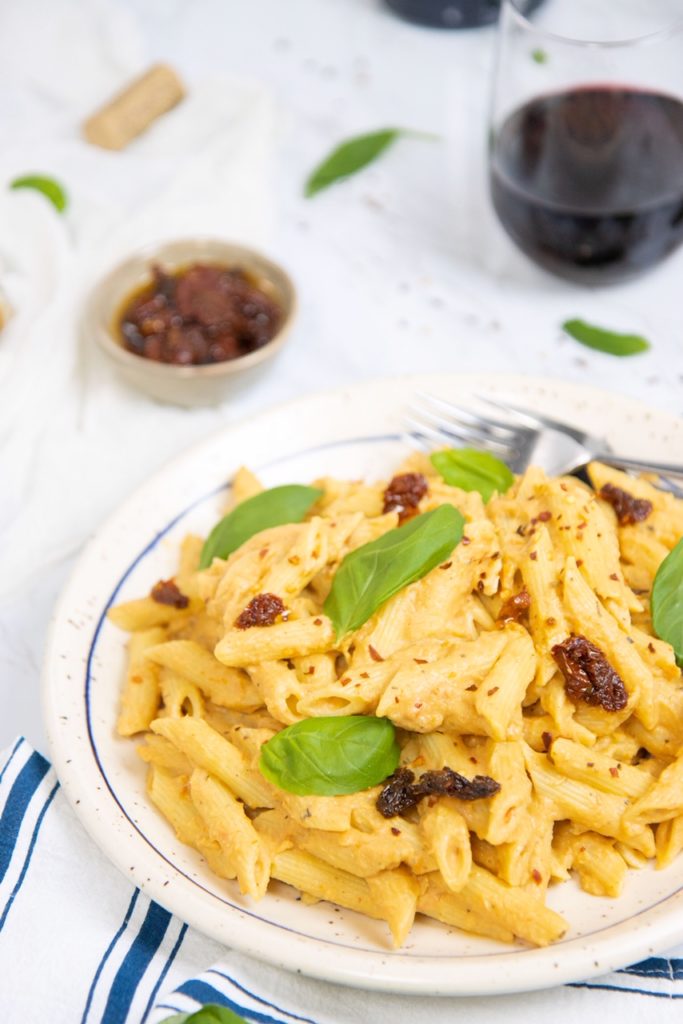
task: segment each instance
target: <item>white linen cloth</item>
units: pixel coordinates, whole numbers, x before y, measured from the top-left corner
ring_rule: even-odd
[[[4,1024],[159,1024],[174,1013],[194,1011],[207,1002],[227,1006],[248,1021],[275,1024],[359,1024],[369,1021],[397,1024],[448,1024],[457,1019],[473,1024],[573,1024],[577,1021],[631,1024],[654,1018],[661,1024],[679,1024],[683,1001],[683,949],[582,984],[515,996],[455,999],[395,996],[343,988],[269,967],[225,948],[195,932],[135,888],[102,855],[74,815],[48,762],[22,739],[0,757],[0,1015]]]

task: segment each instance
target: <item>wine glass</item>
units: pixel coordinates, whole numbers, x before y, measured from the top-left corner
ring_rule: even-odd
[[[683,10],[680,0],[622,0],[606,3],[595,0],[552,0],[532,15],[523,13],[519,0],[503,0],[499,32],[490,139],[490,186],[494,208],[505,230],[526,255],[552,273],[583,283],[598,284],[621,281],[640,274],[661,261],[683,241]]]

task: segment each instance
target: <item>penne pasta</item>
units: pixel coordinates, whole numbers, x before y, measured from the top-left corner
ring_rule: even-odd
[[[629,870],[668,865],[683,852],[683,679],[674,647],[654,634],[650,604],[655,573],[683,534],[683,501],[606,466],[590,465],[593,489],[573,478],[551,478],[532,466],[503,493],[484,496],[447,484],[426,454],[412,454],[389,483],[323,477],[314,484],[322,493],[298,521],[272,525],[247,537],[230,555],[201,570],[204,539],[190,533],[181,543],[177,574],[153,594],[124,602],[109,612],[110,622],[130,634],[118,725],[120,736],[136,736],[137,753],[146,766],[148,795],[174,831],[216,875],[254,900],[264,896],[272,879],[297,889],[306,905],[326,900],[387,924],[394,945],[405,943],[417,915],[491,939],[543,946],[561,939],[568,923],[546,904],[550,888],[573,877],[592,896],[618,900]],[[227,513],[264,490],[264,484],[242,467],[229,490]],[[640,501],[639,521],[618,520],[609,487]],[[418,529],[438,522],[438,544]]]

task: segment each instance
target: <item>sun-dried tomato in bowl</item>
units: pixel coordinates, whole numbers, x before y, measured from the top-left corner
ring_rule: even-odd
[[[152,280],[126,298],[117,319],[121,342],[128,351],[154,361],[183,366],[204,365],[236,359],[266,345],[276,334],[282,321],[282,309],[255,275],[243,269],[198,262],[170,272],[157,263],[152,266]]]

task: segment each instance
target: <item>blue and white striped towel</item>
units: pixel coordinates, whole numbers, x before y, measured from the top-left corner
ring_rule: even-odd
[[[659,957],[581,985],[503,998],[451,1000],[383,995],[346,989],[282,972],[235,953],[198,934],[132,887],[98,850],[75,817],[48,762],[22,739],[0,758],[0,1021],[9,1024],[155,1024],[180,1011],[191,1011],[208,1002],[226,1005],[248,1020],[270,1024],[344,1024],[391,1019],[393,1024],[450,1024],[456,1017],[472,1024],[516,1024],[568,1024],[573,1021],[680,1023],[683,1001],[683,947],[669,958]]]

